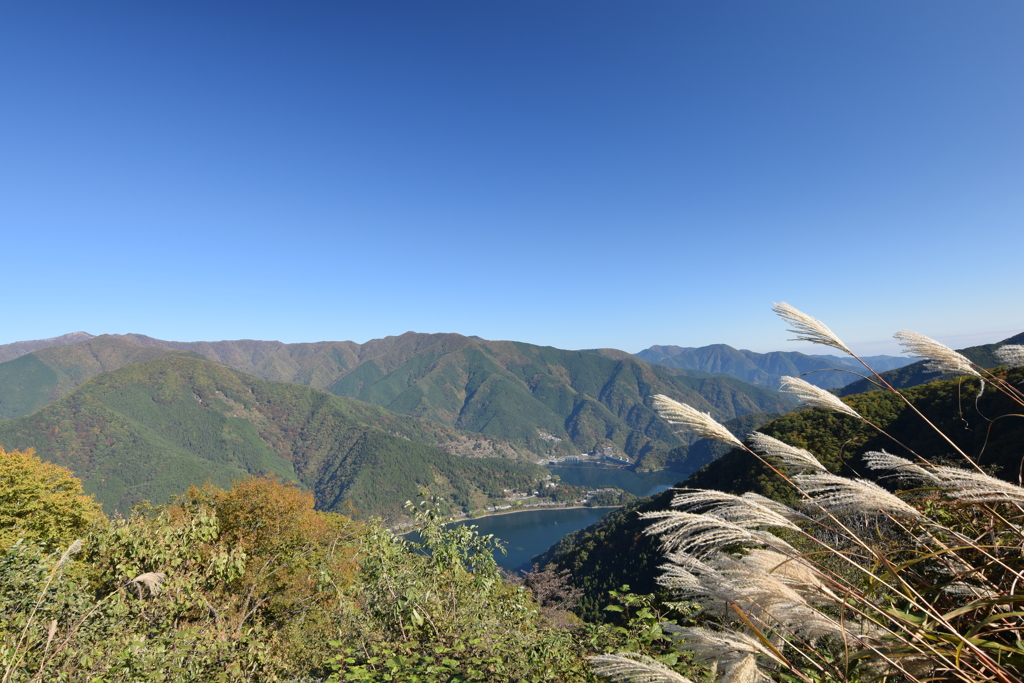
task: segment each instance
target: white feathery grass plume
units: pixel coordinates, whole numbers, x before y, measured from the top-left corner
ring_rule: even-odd
[[[799,592],[806,600],[835,604],[839,599],[827,585],[824,577],[820,571],[801,560],[768,549],[753,549],[741,558],[740,562],[756,570],[774,577],[781,582]]]
[[[774,506],[765,506],[759,501],[714,490],[693,489],[681,491],[673,497],[671,505],[684,511],[716,517],[745,528],[769,527],[796,528],[787,516],[780,514]]]
[[[804,313],[784,302],[778,303],[773,303],[773,311],[787,322],[793,326],[789,331],[799,336],[791,341],[804,341],[829,346],[853,356],[852,351],[822,322]]]
[[[813,497],[813,503],[829,512],[837,514],[849,513],[875,515],[881,514],[916,519],[921,518],[921,513],[891,493],[874,483],[866,480],[841,477],[835,475],[818,473],[809,475],[798,475],[793,478],[798,486]]]
[[[773,511],[790,522],[809,521],[809,517],[783,504],[756,493],[752,492],[748,492],[741,495],[741,498],[755,502],[764,507]]]
[[[156,572],[147,572],[133,578],[130,582],[140,587],[144,585],[147,587],[151,596],[159,595],[160,590],[160,584],[164,581],[166,577],[164,573]]]
[[[620,652],[614,655],[591,656],[587,658],[591,665],[595,674],[618,683],[693,683],[691,679],[685,677],[653,658],[637,653]]]
[[[658,580],[659,584],[671,589],[677,598],[700,604],[706,614],[729,618],[729,605],[735,605],[751,620],[772,631],[781,627],[790,632],[802,634],[807,639],[843,635],[843,625],[818,610],[811,604],[836,605],[843,602],[829,591],[821,579],[809,568],[790,561],[787,556],[769,551],[754,551],[738,560],[723,553],[716,554],[711,570],[696,576],[678,567],[669,566]]]
[[[868,468],[874,470],[888,470],[894,472],[884,478],[895,478],[900,481],[914,481],[932,485],[939,483],[939,479],[932,473],[923,467],[906,459],[890,454],[884,451],[871,451],[864,454],[863,459]]]
[[[817,459],[814,455],[803,449],[796,448],[767,435],[754,431],[747,439],[752,449],[789,472],[801,472],[809,469],[824,472],[828,471]]]
[[[754,637],[741,632],[725,631],[715,631],[701,627],[680,627],[669,625],[664,628],[679,642],[682,648],[694,653],[696,662],[714,661],[725,666],[729,666],[749,657],[763,657],[779,665],[784,664],[775,654]]]
[[[668,552],[664,557],[672,564],[664,566],[667,568],[671,567],[673,571],[682,571],[694,577],[715,571],[712,566],[693,557],[685,553],[679,552]]]
[[[813,408],[820,408],[862,419],[858,413],[833,394],[796,377],[784,376],[781,379],[781,391],[795,395],[799,399],[801,404]]]
[[[642,512],[640,518],[658,520],[646,528],[645,533],[649,535],[660,535],[662,548],[669,552],[679,550],[698,559],[707,558],[725,546],[736,544],[745,545],[767,545],[795,554],[797,553],[787,542],[769,533],[743,527],[711,515],[701,515],[676,511]],[[795,525],[784,520],[786,528],[799,529]]]
[[[62,554],[55,567],[55,571],[61,569],[72,557],[80,552],[83,546],[84,542],[82,539],[76,539]]]
[[[971,366],[971,361],[961,354],[938,342],[924,335],[908,330],[903,330],[892,335],[900,341],[900,345],[905,347],[903,352],[914,357],[924,358],[930,361],[926,367],[929,371],[956,374],[961,375],[966,374],[981,378],[980,374]]]
[[[671,589],[686,593],[688,595],[696,595],[701,596],[707,594],[699,578],[685,568],[691,558],[683,553],[671,553],[670,557],[671,563],[660,566],[661,574],[656,578],[657,583]],[[682,564],[676,562],[683,560]]]
[[[1002,364],[1007,365],[1013,368],[1024,367],[1024,345],[1004,345],[994,352],[996,359]]]
[[[781,576],[768,573],[756,562],[747,562],[721,554],[714,560],[719,574],[701,577],[702,584],[717,601],[737,605],[748,615],[774,630],[778,624],[795,633],[800,633],[811,639],[823,636],[842,636],[842,626],[833,619],[816,610],[794,586],[783,580]],[[839,601],[831,600],[832,605]]]
[[[662,418],[670,424],[681,426],[683,432],[695,434],[704,438],[718,440],[742,448],[743,444],[726,428],[713,419],[710,414],[701,412],[692,407],[659,394],[653,397],[654,408]]]
[[[1020,504],[1024,504],[1024,489],[1017,485],[978,472],[943,466],[935,466],[930,469],[939,481],[941,486],[948,489],[948,495],[961,501],[980,503],[997,503],[1004,502]]]
[[[724,672],[718,683],[757,683],[760,681],[766,681],[770,682],[772,679],[765,675],[757,666],[756,657],[752,656],[746,656],[733,663],[724,667]]]

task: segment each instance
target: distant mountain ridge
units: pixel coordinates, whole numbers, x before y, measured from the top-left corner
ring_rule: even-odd
[[[931,372],[926,369],[929,361],[919,360],[902,368],[878,373],[892,386],[898,389],[907,388],[942,380],[952,379],[954,375]],[[994,355],[995,350],[1006,344],[1024,344],[1024,332],[1023,332],[996,343],[969,347],[959,350],[960,353],[982,368],[990,369],[1001,365]],[[879,386],[866,379],[861,379],[845,386],[838,392],[841,397],[876,390]]]
[[[28,353],[49,347],[75,344],[93,337],[90,333],[83,332],[76,332],[46,339],[16,342],[0,346],[0,363],[15,359]]]
[[[842,387],[858,378],[854,373],[864,374],[864,368],[853,358],[829,355],[810,355],[797,352],[781,352],[759,353],[747,350],[739,350],[725,344],[716,344],[703,347],[695,348],[666,345],[656,345],[639,352],[636,356],[646,361],[684,369],[727,374],[759,386],[778,387],[781,376],[801,376],[808,382],[826,389],[834,389]],[[914,360],[903,357],[882,355],[865,358],[879,372],[897,368],[910,364]]]
[[[651,365],[624,352],[594,353],[564,350],[511,341],[491,341],[454,334],[408,334],[363,343],[327,342],[300,344],[247,340],[212,342],[169,342],[140,335],[102,335],[65,349],[49,349],[17,359],[12,365],[0,364],[0,415],[9,418],[36,410],[97,373],[173,351],[197,354],[264,379],[302,384],[379,405],[397,413],[430,419],[451,427],[521,443],[538,455],[586,452],[607,445],[635,459],[654,451],[669,451],[685,444],[647,406],[649,396],[660,392],[691,403],[725,421],[748,413],[783,412],[793,406],[789,398],[769,389],[753,386],[731,377]]]

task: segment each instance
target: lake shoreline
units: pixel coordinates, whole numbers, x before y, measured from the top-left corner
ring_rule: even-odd
[[[467,516],[451,520],[452,523],[470,521],[524,512],[549,511],[559,511],[573,509],[589,509],[593,510],[602,509],[617,509],[623,507],[623,505],[601,506],[572,505],[570,506],[537,506],[512,510],[502,510],[473,517]]]
[[[624,507],[623,505],[603,506],[572,505],[559,507],[553,506],[539,506],[489,513],[473,517],[465,516],[457,518],[450,518],[446,523],[451,524],[469,522],[490,518],[526,512],[549,511],[561,511],[574,509],[593,510],[612,510]],[[397,535],[403,536],[413,532],[414,528],[402,531],[395,528],[388,529]]]

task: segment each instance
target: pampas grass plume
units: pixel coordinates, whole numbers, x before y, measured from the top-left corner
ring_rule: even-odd
[[[924,335],[908,330],[903,330],[892,335],[900,341],[900,345],[905,347],[903,353],[913,356],[929,360],[927,367],[929,371],[964,375],[972,375],[980,378],[982,376],[971,366],[971,361],[961,354],[938,342]]]
[[[690,679],[679,674],[651,657],[634,653],[620,653],[613,655],[605,655],[588,657],[595,673],[618,683],[693,683]]]
[[[795,395],[803,405],[814,408],[819,408],[851,416],[860,419],[862,418],[855,410],[844,403],[836,396],[799,378],[784,376],[781,380],[781,391]]]
[[[130,581],[137,586],[144,586],[148,588],[151,596],[158,595],[160,591],[160,585],[166,578],[165,574],[158,572],[147,572],[139,575]]]
[[[817,459],[814,455],[803,449],[796,448],[774,438],[759,432],[754,432],[747,438],[753,450],[786,470],[799,472],[809,470],[824,472],[828,471]]]
[[[994,354],[997,359],[1001,363],[1009,366],[1015,368],[1024,366],[1024,345],[1004,345],[995,351]]]
[[[72,557],[80,552],[83,546],[84,542],[82,539],[76,539],[62,554],[56,565],[55,569],[61,569],[70,559]]]
[[[799,335],[792,341],[804,341],[829,346],[853,356],[852,351],[822,322],[804,313],[784,302],[779,303],[773,303],[773,311],[787,322],[793,326],[789,331]]]
[[[722,441],[740,448],[744,445],[726,428],[712,418],[710,414],[699,411],[692,407],[659,394],[653,397],[654,406],[659,415],[670,424],[679,425],[683,432],[695,434],[704,438]]]

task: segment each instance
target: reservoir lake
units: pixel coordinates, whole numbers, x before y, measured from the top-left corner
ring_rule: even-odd
[[[511,571],[525,571],[531,569],[532,557],[545,551],[568,534],[591,525],[616,508],[575,508],[553,509],[549,508],[489,516],[456,523],[476,525],[482,535],[492,534],[502,541],[507,554],[496,553],[495,558],[500,566]],[[642,498],[670,488],[687,477],[689,473],[664,470],[656,472],[640,473],[615,468],[581,465],[566,467],[548,467],[552,474],[557,475],[567,484],[599,488],[603,486],[615,486]]]

